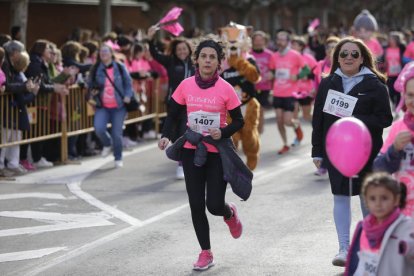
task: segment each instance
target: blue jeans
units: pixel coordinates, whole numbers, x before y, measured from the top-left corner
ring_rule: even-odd
[[[125,106],[121,108],[97,108],[95,112],[94,119],[94,124],[95,132],[104,147],[113,146],[113,153],[116,160],[122,160],[122,143],[123,123],[126,115],[126,111]],[[111,123],[112,126],[111,131],[111,136],[107,130],[107,123]]]
[[[351,213],[350,210],[351,202],[349,196],[339,195],[334,195],[334,207],[333,211],[335,224],[338,237],[339,247],[340,250],[348,250],[350,242]],[[362,195],[360,197],[361,210],[364,217],[368,215],[368,210],[363,202]]]

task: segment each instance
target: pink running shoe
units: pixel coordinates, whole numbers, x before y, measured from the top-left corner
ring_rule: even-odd
[[[32,163],[31,163],[27,160],[21,160],[20,163],[27,171],[32,171],[37,169],[34,167]]]
[[[210,250],[202,250],[200,254],[197,262],[193,264],[193,270],[201,271],[206,270],[211,267],[214,266],[213,256]]]
[[[231,235],[236,239],[240,237],[242,233],[242,228],[243,230],[242,224],[238,216],[238,213],[236,207],[234,203],[228,203],[233,212],[233,216],[229,219],[227,219],[223,218],[226,224],[228,225]]]

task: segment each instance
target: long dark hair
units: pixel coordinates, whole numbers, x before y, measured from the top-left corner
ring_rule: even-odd
[[[168,52],[169,54],[174,56],[174,57],[178,58],[176,55],[176,50],[178,45],[182,43],[184,43],[188,49],[189,51],[189,56],[187,57],[191,58],[192,53],[192,49],[191,46],[187,40],[183,38],[174,38],[176,39],[172,40],[168,48]]]
[[[40,39],[36,40],[29,51],[30,55],[36,55],[41,57],[47,48],[50,47],[50,42],[44,39]]]
[[[376,69],[375,63],[373,55],[369,49],[364,43],[362,40],[352,37],[348,37],[341,39],[335,47],[334,49],[333,56],[332,65],[331,69],[330,74],[333,74],[336,70],[336,69],[340,67],[339,64],[338,57],[339,59],[339,53],[343,45],[347,43],[352,43],[356,45],[359,49],[361,53],[363,59],[363,63],[361,65],[360,70],[362,66],[364,66],[371,70],[383,83],[386,83],[386,76],[380,72]]]

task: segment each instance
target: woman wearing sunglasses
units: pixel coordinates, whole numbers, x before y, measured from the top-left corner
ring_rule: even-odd
[[[372,148],[370,157],[366,165],[353,180],[352,195],[360,195],[361,181],[368,172],[372,170],[372,164],[383,143],[382,139],[383,129],[391,125],[393,119],[391,114],[389,97],[385,83],[387,78],[376,69],[373,56],[370,51],[360,39],[349,37],[341,40],[334,48],[330,75],[322,80],[316,97],[313,116],[312,151],[313,161],[318,169],[323,159],[328,171],[332,193],[334,197],[334,219],[338,237],[339,247],[339,252],[334,258],[332,262],[334,266],[344,266],[350,241],[350,227],[351,223],[349,187],[349,179],[340,173],[328,160],[325,149],[325,142],[327,131],[334,122],[342,117],[352,116],[362,121],[368,128],[372,138]],[[361,207],[364,217],[368,213],[361,200]]]

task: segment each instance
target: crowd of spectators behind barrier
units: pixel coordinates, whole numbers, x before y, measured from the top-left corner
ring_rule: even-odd
[[[77,29],[69,36],[69,40],[59,47],[51,41],[40,39],[26,48],[19,40],[19,26],[14,26],[11,31],[15,40],[9,34],[0,34],[0,92],[9,92],[23,97],[19,103],[23,106],[32,100],[37,95],[52,93],[52,99],[49,104],[55,106],[59,104],[60,96],[69,94],[68,85],[75,84],[85,88],[88,79],[91,66],[96,63],[99,49],[103,42],[114,50],[116,60],[124,64],[132,77],[132,87],[140,102],[145,102],[148,96],[145,90],[145,80],[159,78],[161,82],[161,94],[166,95],[168,91],[168,77],[167,70],[151,56],[146,32],[141,30],[125,34],[120,27],[100,38],[90,30]],[[44,141],[1,149],[2,153],[0,157],[0,174],[4,176],[25,173],[30,170],[45,167],[52,167],[53,163],[59,160],[59,139],[51,139]],[[307,43],[303,51],[314,56],[318,61],[325,58],[325,40],[331,36],[342,37],[355,34],[355,29],[351,28],[347,31],[342,27],[328,30],[320,27],[308,32],[300,38]],[[103,148],[99,141],[93,133],[70,137],[68,143],[69,158],[75,160],[83,156],[96,155]],[[141,139],[156,138],[153,121],[128,125],[124,131],[123,146],[128,147],[135,146]],[[401,53],[405,53],[405,46],[413,42],[413,30],[397,30],[389,33],[376,32],[375,36],[385,51],[390,46],[396,45],[401,49]],[[174,39],[168,33],[162,32],[163,37],[154,41],[158,49],[166,53],[170,51],[169,46]],[[187,40],[189,45],[194,46],[198,38],[205,34],[200,29],[186,30],[183,39]],[[13,135],[3,136],[2,143],[14,139],[21,139],[21,132],[25,130],[25,123],[20,123],[21,128]],[[28,55],[30,59],[29,66],[18,69],[18,65]],[[268,49],[273,51],[277,50],[273,39],[268,39]],[[394,103],[398,103],[398,93],[390,92]],[[385,63],[383,55],[376,58],[379,65]],[[59,120],[59,114],[55,114],[54,120]],[[406,62],[414,57],[406,57]],[[387,68],[379,66],[385,72]],[[391,82],[396,76],[390,76]],[[140,105],[141,109],[145,110],[144,105]],[[21,161],[16,163],[16,158]]]

